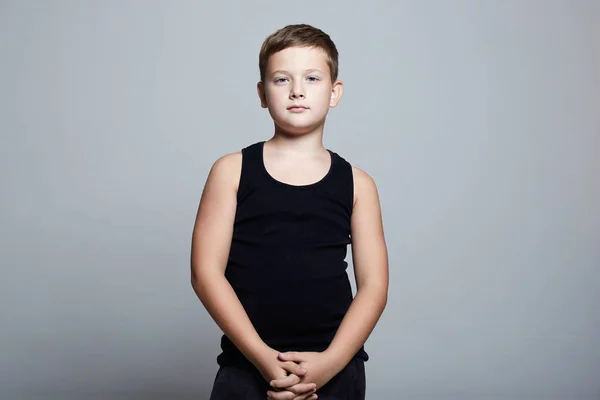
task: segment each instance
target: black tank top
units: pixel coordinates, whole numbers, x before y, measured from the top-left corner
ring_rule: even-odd
[[[263,159],[263,141],[242,149],[242,166],[237,198],[237,206],[230,252],[225,274],[259,335],[266,344],[278,351],[323,351],[328,347],[353,299],[346,264],[347,245],[351,243],[350,221],[353,207],[353,178],[351,165],[336,153],[328,150],[331,157],[331,166],[324,178],[314,184],[295,186],[278,181],[267,172]],[[221,339],[222,352],[217,358],[218,364],[255,368],[224,334]],[[368,357],[363,346],[355,356],[367,361]]]

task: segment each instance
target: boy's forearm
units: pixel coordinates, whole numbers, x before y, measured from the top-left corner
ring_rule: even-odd
[[[387,289],[373,285],[372,287],[365,287],[357,291],[356,295],[341,323],[335,336],[326,351],[326,352],[336,364],[336,368],[343,369],[364,344],[373,330],[383,311],[387,302]]]
[[[268,346],[264,343],[256,331],[231,285],[223,275],[217,274],[209,275],[207,274],[203,276],[197,276],[192,279],[192,285],[197,295],[213,319],[224,333],[248,359],[255,365],[263,352],[268,350]]]

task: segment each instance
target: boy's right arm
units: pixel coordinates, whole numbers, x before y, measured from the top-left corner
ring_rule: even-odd
[[[215,162],[210,171],[202,194],[192,236],[191,263],[191,283],[197,295],[211,316],[226,335],[247,358],[255,365],[270,349],[260,338],[231,286],[224,275],[230,249],[237,203],[237,192],[241,169],[241,153],[232,153],[222,157]]]

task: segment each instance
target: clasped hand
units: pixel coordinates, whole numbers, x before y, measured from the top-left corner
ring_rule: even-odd
[[[273,350],[259,368],[262,375],[273,389],[267,392],[268,399],[273,400],[312,400],[318,397],[315,392],[326,384],[337,373],[331,359],[323,352],[293,352],[279,353]]]

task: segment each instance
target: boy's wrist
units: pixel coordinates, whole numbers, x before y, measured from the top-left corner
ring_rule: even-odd
[[[321,353],[325,356],[327,361],[332,367],[336,372],[341,371],[350,361],[347,356],[344,352],[340,351],[334,347],[330,347]]]
[[[249,349],[249,353],[248,358],[251,363],[256,366],[259,364],[263,363],[265,359],[272,358],[273,356],[277,357],[277,352],[261,341],[258,341],[252,345]]]

